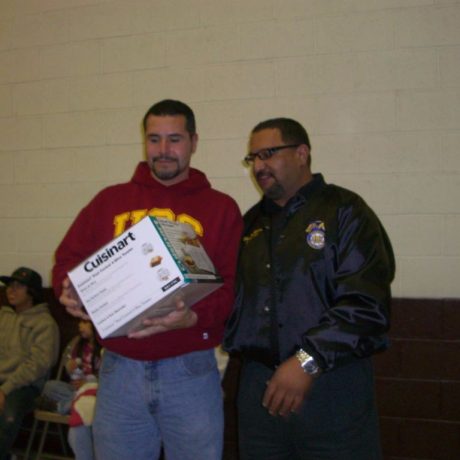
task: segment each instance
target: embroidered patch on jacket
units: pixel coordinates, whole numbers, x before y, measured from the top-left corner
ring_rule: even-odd
[[[261,228],[256,228],[258,229],[253,230],[250,235],[243,237],[243,243],[246,244],[254,238],[258,236],[259,234],[263,232],[263,229]]]
[[[323,221],[314,221],[308,225],[305,231],[307,235],[306,236],[306,240],[308,245],[312,248],[318,250],[324,248],[326,241],[326,236],[325,234],[326,230],[325,225]]]

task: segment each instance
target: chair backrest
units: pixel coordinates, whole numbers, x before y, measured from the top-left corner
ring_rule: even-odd
[[[65,366],[67,362],[71,355],[71,351],[75,344],[77,343],[81,336],[80,335],[76,335],[70,340],[64,349],[62,353],[57,371],[56,375],[56,379],[59,380],[63,379],[63,374]]]
[[[57,425],[57,431],[61,444],[62,452],[67,456],[68,454],[68,449],[65,439],[64,426],[68,425],[70,416],[68,415],[62,415],[58,413],[42,409],[36,408],[34,411],[34,420],[27,445],[24,459],[30,459],[31,457],[32,449],[35,442],[36,435],[39,434],[38,450],[35,458],[42,458],[42,454],[47,436],[52,431],[48,429],[51,422]],[[77,335],[71,339],[64,348],[60,358],[55,377],[58,380],[62,380],[64,369],[72,349],[76,342],[80,339],[80,335]],[[39,422],[43,422],[43,427],[40,433],[38,429]],[[61,458],[69,458],[71,457],[58,457]]]

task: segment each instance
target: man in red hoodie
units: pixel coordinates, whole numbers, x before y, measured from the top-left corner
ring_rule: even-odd
[[[221,342],[224,325],[232,307],[235,269],[242,224],[241,214],[235,201],[227,195],[212,189],[205,175],[190,166],[191,155],[196,151],[198,140],[193,111],[181,101],[165,100],[151,106],[143,120],[147,160],[139,164],[130,182],[109,187],[101,191],[79,214],[56,251],[56,261],[53,271],[53,284],[57,294],[69,313],[79,317],[86,317],[82,306],[67,276],[67,272],[103,245],[148,215],[189,223],[200,237],[207,252],[225,282],[223,286],[190,308],[182,303],[178,304],[176,310],[163,317],[144,321],[146,328],[129,336],[100,340],[105,351],[99,377],[99,386],[93,430],[97,460],[158,459],[162,445],[168,460],[218,460],[222,457],[223,435],[223,411],[219,376],[212,348]]]

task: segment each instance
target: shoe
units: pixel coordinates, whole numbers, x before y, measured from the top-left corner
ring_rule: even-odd
[[[57,402],[44,395],[42,395],[37,398],[36,403],[36,408],[42,410],[54,412],[58,411],[57,410]]]

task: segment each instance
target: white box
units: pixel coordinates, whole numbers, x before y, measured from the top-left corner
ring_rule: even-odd
[[[68,273],[69,277],[99,334],[103,338],[126,335],[130,332],[142,329],[142,321],[146,318],[165,315],[175,308],[176,297],[182,298],[188,307],[192,305],[221,286],[223,282],[190,225],[152,217],[146,217],[101,248],[74,269]]]

